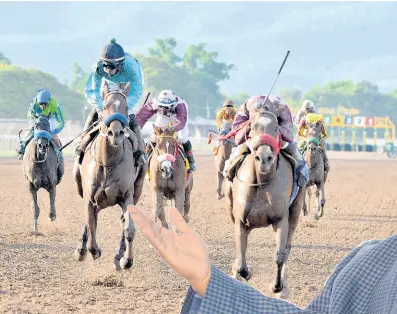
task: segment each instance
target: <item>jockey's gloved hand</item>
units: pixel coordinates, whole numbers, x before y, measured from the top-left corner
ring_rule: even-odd
[[[229,133],[225,130],[222,130],[220,133],[220,135],[224,136],[228,134]]]

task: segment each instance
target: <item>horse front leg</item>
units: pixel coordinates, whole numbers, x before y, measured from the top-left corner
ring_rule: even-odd
[[[175,192],[175,206],[182,216],[184,216],[185,197],[185,189],[182,188],[181,190]],[[175,226],[173,228],[174,232],[177,232],[177,230]]]
[[[246,228],[240,220],[236,220],[235,225],[234,223],[235,229],[236,255],[236,259],[232,267],[232,274],[233,278],[240,280],[240,276],[241,277],[248,281],[252,277],[252,273],[248,269],[246,262],[246,257],[247,241],[250,230]]]
[[[272,284],[271,288],[272,292],[276,293],[280,293],[284,287],[284,283],[282,277],[283,268],[288,257],[287,246],[287,242],[289,231],[288,215],[286,215],[277,223],[276,228],[276,247],[275,260],[277,267],[276,277]],[[283,272],[286,274],[286,271]]]
[[[87,252],[88,231],[88,226],[85,222],[83,229],[82,235],[80,241],[81,241],[81,245],[76,249],[75,254],[75,259],[78,261],[82,261],[85,259]]]
[[[308,189],[306,186],[303,198],[303,203],[302,207],[303,215],[306,216],[308,215],[308,209],[306,201],[306,190]]]
[[[32,198],[31,208],[33,212],[34,216],[34,223],[33,234],[35,235],[39,235],[38,228],[38,218],[40,214],[40,209],[38,205],[37,196],[37,188],[32,184],[34,183],[29,182],[29,188]]]
[[[127,210],[128,205],[132,204],[133,198],[131,195],[125,201],[122,207],[123,211],[122,220],[124,222],[123,226],[124,230],[121,241],[124,241],[124,247],[125,253],[120,255],[121,251],[120,247],[119,256],[121,257],[120,261],[120,265],[122,269],[130,269],[133,265],[133,241],[135,234],[135,228],[134,223],[130,214]]]
[[[144,183],[145,177],[147,170],[147,164],[142,164],[144,165],[139,166],[137,170],[138,171],[134,184],[134,188],[133,203],[135,206],[138,202],[142,194]]]
[[[154,216],[154,220],[156,223],[159,218],[161,223],[164,228],[169,229],[168,225],[165,218],[164,205],[164,192],[159,189],[155,189],[153,195],[153,200],[155,204]]]
[[[56,194],[56,185],[54,184],[50,187],[49,191],[50,201],[50,212],[48,217],[51,222],[52,220],[52,222],[56,220],[56,208],[55,204]]]
[[[224,197],[225,195],[222,188],[224,179],[223,173],[219,171],[217,173],[217,198],[218,200]]]
[[[317,202],[318,206],[317,207],[317,211],[316,216],[318,216],[318,218],[322,217],[324,213],[325,198],[324,183],[325,182],[321,182],[317,187],[317,190],[316,194],[317,198]]]
[[[193,188],[193,177],[191,176],[189,180],[190,180],[187,187],[185,191],[185,198],[183,216],[184,218],[187,223],[189,222],[190,202],[190,200],[191,192]]]
[[[101,250],[97,244],[96,239],[97,219],[97,215],[98,213],[92,202],[88,200],[87,199],[85,203],[86,215],[86,221],[88,225],[88,231],[89,235],[88,240],[88,249],[92,256],[94,260],[98,259],[101,255]]]

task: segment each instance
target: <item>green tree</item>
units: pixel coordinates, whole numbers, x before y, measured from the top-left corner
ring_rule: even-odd
[[[210,107],[211,117],[215,117],[216,112],[224,98],[219,89],[219,82],[229,79],[230,73],[235,66],[216,61],[217,56],[217,52],[207,52],[205,49],[205,44],[189,45],[182,58],[175,53],[177,45],[175,38],[155,39],[155,46],[148,49],[148,55],[138,54],[134,56],[141,62],[145,78],[145,89],[144,94],[149,91],[154,95],[164,89],[172,89],[187,101],[189,108],[189,116],[207,116],[207,106]]]
[[[11,61],[7,58],[6,58],[2,52],[0,52],[0,64],[2,64],[11,65]]]
[[[72,81],[70,87],[75,91],[82,93],[84,93],[84,88],[89,76],[89,74],[85,72],[77,62],[74,62],[72,66]]]

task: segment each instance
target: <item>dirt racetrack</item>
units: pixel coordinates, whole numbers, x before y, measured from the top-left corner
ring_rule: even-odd
[[[130,271],[119,274],[112,270],[112,261],[119,242],[119,207],[103,210],[99,215],[98,230],[98,242],[103,250],[101,258],[93,262],[90,254],[84,262],[75,262],[73,253],[78,243],[83,223],[82,199],[78,196],[72,180],[72,159],[67,160],[65,177],[57,190],[57,220],[52,223],[47,219],[49,205],[48,194],[44,191],[39,192],[39,202],[41,209],[39,228],[43,236],[31,236],[33,220],[27,183],[22,173],[20,162],[9,159],[1,159],[0,167],[0,312],[11,313],[179,313],[188,284],[171,270],[148,245],[141,232],[137,230],[134,243],[135,267]],[[302,216],[294,238],[289,265],[289,282],[292,301],[302,308],[317,294],[336,263],[354,247],[366,240],[387,238],[396,232],[397,226],[397,164],[395,160],[365,160],[333,158],[330,152],[332,169],[326,187],[326,203],[324,217],[318,221]],[[191,224],[208,245],[213,263],[229,274],[235,254],[233,227],[225,212],[223,200],[217,201],[215,190],[215,176],[211,156],[198,156],[198,164],[192,196]],[[271,228],[254,230],[249,237],[247,261],[254,274],[249,284],[269,296],[268,285],[275,275],[274,253],[275,247],[275,234]],[[139,207],[151,215],[152,208],[150,192],[147,181]]]

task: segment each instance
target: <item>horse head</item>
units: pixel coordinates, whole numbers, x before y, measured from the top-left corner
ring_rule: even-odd
[[[251,140],[249,144],[251,152],[254,156],[255,163],[262,174],[268,174],[271,170],[277,159],[281,146],[281,134],[279,129],[277,117],[272,113],[263,109],[256,112],[252,117],[252,121],[250,134]]]
[[[163,178],[167,179],[171,178],[173,171],[174,165],[176,161],[178,152],[178,146],[176,138],[176,132],[170,130],[166,128],[159,128],[153,125],[157,143],[155,149],[157,155],[157,159],[159,166],[159,170]]]
[[[126,129],[129,125],[127,95],[130,93],[130,83],[127,83],[124,88],[120,88],[110,91],[108,83],[105,79],[102,88],[101,96],[103,100],[103,105],[104,113],[100,129],[100,134],[107,137],[112,145],[117,146],[122,144],[125,137],[130,135]]]
[[[320,150],[320,143],[321,133],[323,126],[323,121],[321,120],[316,121],[318,122],[312,122],[306,121],[307,133],[307,137],[308,139],[306,145],[307,145],[306,150],[310,155],[314,157]]]
[[[48,118],[44,115],[41,115],[36,119],[34,129],[34,138],[36,141],[37,149],[37,153],[39,158],[45,156],[47,153],[49,145],[51,140],[50,125]]]

